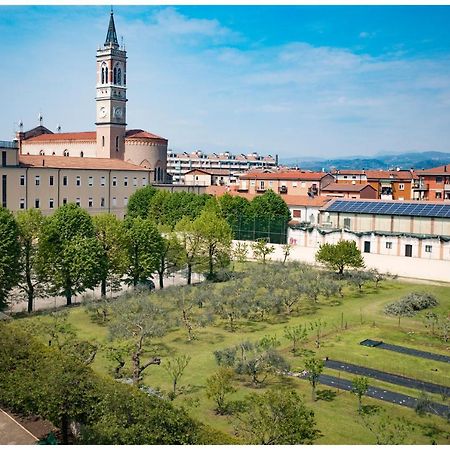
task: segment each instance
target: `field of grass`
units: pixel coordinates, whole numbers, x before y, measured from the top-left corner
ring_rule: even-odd
[[[412,291],[426,291],[435,295],[441,303],[433,311],[448,314],[450,310],[450,286],[440,285],[422,285],[390,280],[383,282],[378,289],[371,285],[366,286],[362,293],[350,288],[345,290],[344,298],[319,299],[319,304],[312,306],[307,301],[291,318],[284,315],[272,317],[266,322],[239,321],[237,331],[231,333],[221,320],[196,332],[196,340],[188,343],[185,329],[174,329],[154,344],[159,344],[159,355],[163,358],[186,354],[192,358],[180,382],[183,391],[173,402],[187,409],[192,416],[220,430],[233,433],[232,417],[215,415],[213,402],[207,399],[205,393],[205,380],[218,369],[212,352],[247,340],[255,341],[266,335],[275,336],[281,341],[280,351],[290,362],[293,370],[303,369],[304,356],[294,356],[290,351],[290,344],[284,336],[284,326],[306,324],[321,317],[326,324],[324,337],[320,349],[315,349],[315,339],[312,334],[304,349],[316,352],[317,357],[328,357],[422,380],[450,386],[450,369],[449,364],[399,354],[385,350],[360,346],[359,342],[366,338],[377,339],[390,343],[443,354],[450,354],[450,346],[429,335],[423,324],[423,313],[411,318],[402,318],[400,327],[396,318],[387,317],[383,312],[383,306]],[[270,379],[268,386],[281,383],[289,385],[305,396],[306,403],[314,410],[318,426],[322,434],[317,444],[375,444],[374,438],[362,424],[357,411],[357,398],[349,392],[338,392],[332,401],[320,400],[312,402],[309,381],[275,376]],[[414,423],[415,427],[406,443],[429,444],[433,441],[444,444],[450,442],[450,423],[437,416],[420,417],[411,409],[364,397],[363,403],[383,407],[390,417],[403,417]],[[82,306],[70,310],[69,321],[76,329],[79,338],[102,343],[107,342],[108,329],[91,321],[90,314]],[[151,366],[145,372],[144,383],[166,392],[170,391],[171,382],[162,366]],[[105,374],[110,373],[111,364],[106,358],[104,352],[100,351],[92,366],[97,371]],[[414,396],[420,395],[417,391],[370,379],[370,384]],[[238,390],[231,398],[237,400],[256,390],[240,379],[237,383]],[[434,401],[450,404],[438,395],[431,395]],[[342,372],[341,378],[352,379],[354,375]],[[336,371],[326,369],[326,373],[337,375]],[[41,320],[37,317],[23,320]],[[318,389],[330,389],[320,385]]]

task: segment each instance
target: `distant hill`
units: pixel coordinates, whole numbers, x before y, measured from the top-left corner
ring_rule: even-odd
[[[450,163],[450,153],[439,152],[435,151],[429,151],[427,152],[414,152],[395,154],[378,154],[371,157],[355,156],[336,159],[323,159],[306,157],[304,158],[280,158],[280,164],[292,167],[296,166],[308,170],[323,170],[328,171],[333,168],[346,169],[396,169],[394,168],[408,169],[412,168],[417,169],[426,169]]]

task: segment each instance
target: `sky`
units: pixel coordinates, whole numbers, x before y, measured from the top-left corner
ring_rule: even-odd
[[[123,37],[128,54],[127,81],[128,87],[127,128],[142,128],[169,139],[169,148],[178,151],[192,151],[278,154],[281,158],[330,157],[411,151],[450,151],[450,7],[396,6],[114,6],[114,16],[118,35]],[[95,130],[95,52],[105,39],[109,18],[109,6],[0,6],[0,80],[3,106],[0,110],[0,140],[11,139],[21,119],[26,130],[37,126],[39,112],[43,115],[44,125],[53,130],[60,124],[63,132]]]

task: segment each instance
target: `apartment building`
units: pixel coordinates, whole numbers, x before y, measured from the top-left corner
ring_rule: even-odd
[[[271,155],[263,156],[255,152],[246,155],[244,154],[234,155],[229,152],[207,154],[200,151],[196,151],[191,153],[186,152],[182,153],[169,152],[167,156],[167,173],[171,176],[174,183],[185,183],[185,174],[195,169],[200,169],[208,171],[215,170],[223,170],[230,174],[230,177],[238,178],[239,174],[255,169],[270,168],[276,168],[278,164],[278,156],[272,157]]]
[[[429,169],[416,171],[417,178],[413,185],[413,198],[417,200],[444,201],[450,201],[450,164],[446,165]]]
[[[184,178],[184,184],[188,186],[210,186],[214,185],[223,186],[227,186],[236,185],[238,178],[233,172],[227,169],[194,169],[185,173]]]
[[[322,195],[329,197],[349,198],[354,199],[374,199],[378,198],[378,194],[376,189],[372,185],[359,183],[354,184],[342,183],[333,182],[322,188]]]

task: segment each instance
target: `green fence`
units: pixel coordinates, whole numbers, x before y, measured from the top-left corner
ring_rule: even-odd
[[[284,244],[287,242],[287,223],[284,217],[275,218],[257,217],[249,217],[241,216],[233,220],[231,224],[235,239],[240,240],[249,240],[254,241],[263,238],[267,239],[269,243]]]

